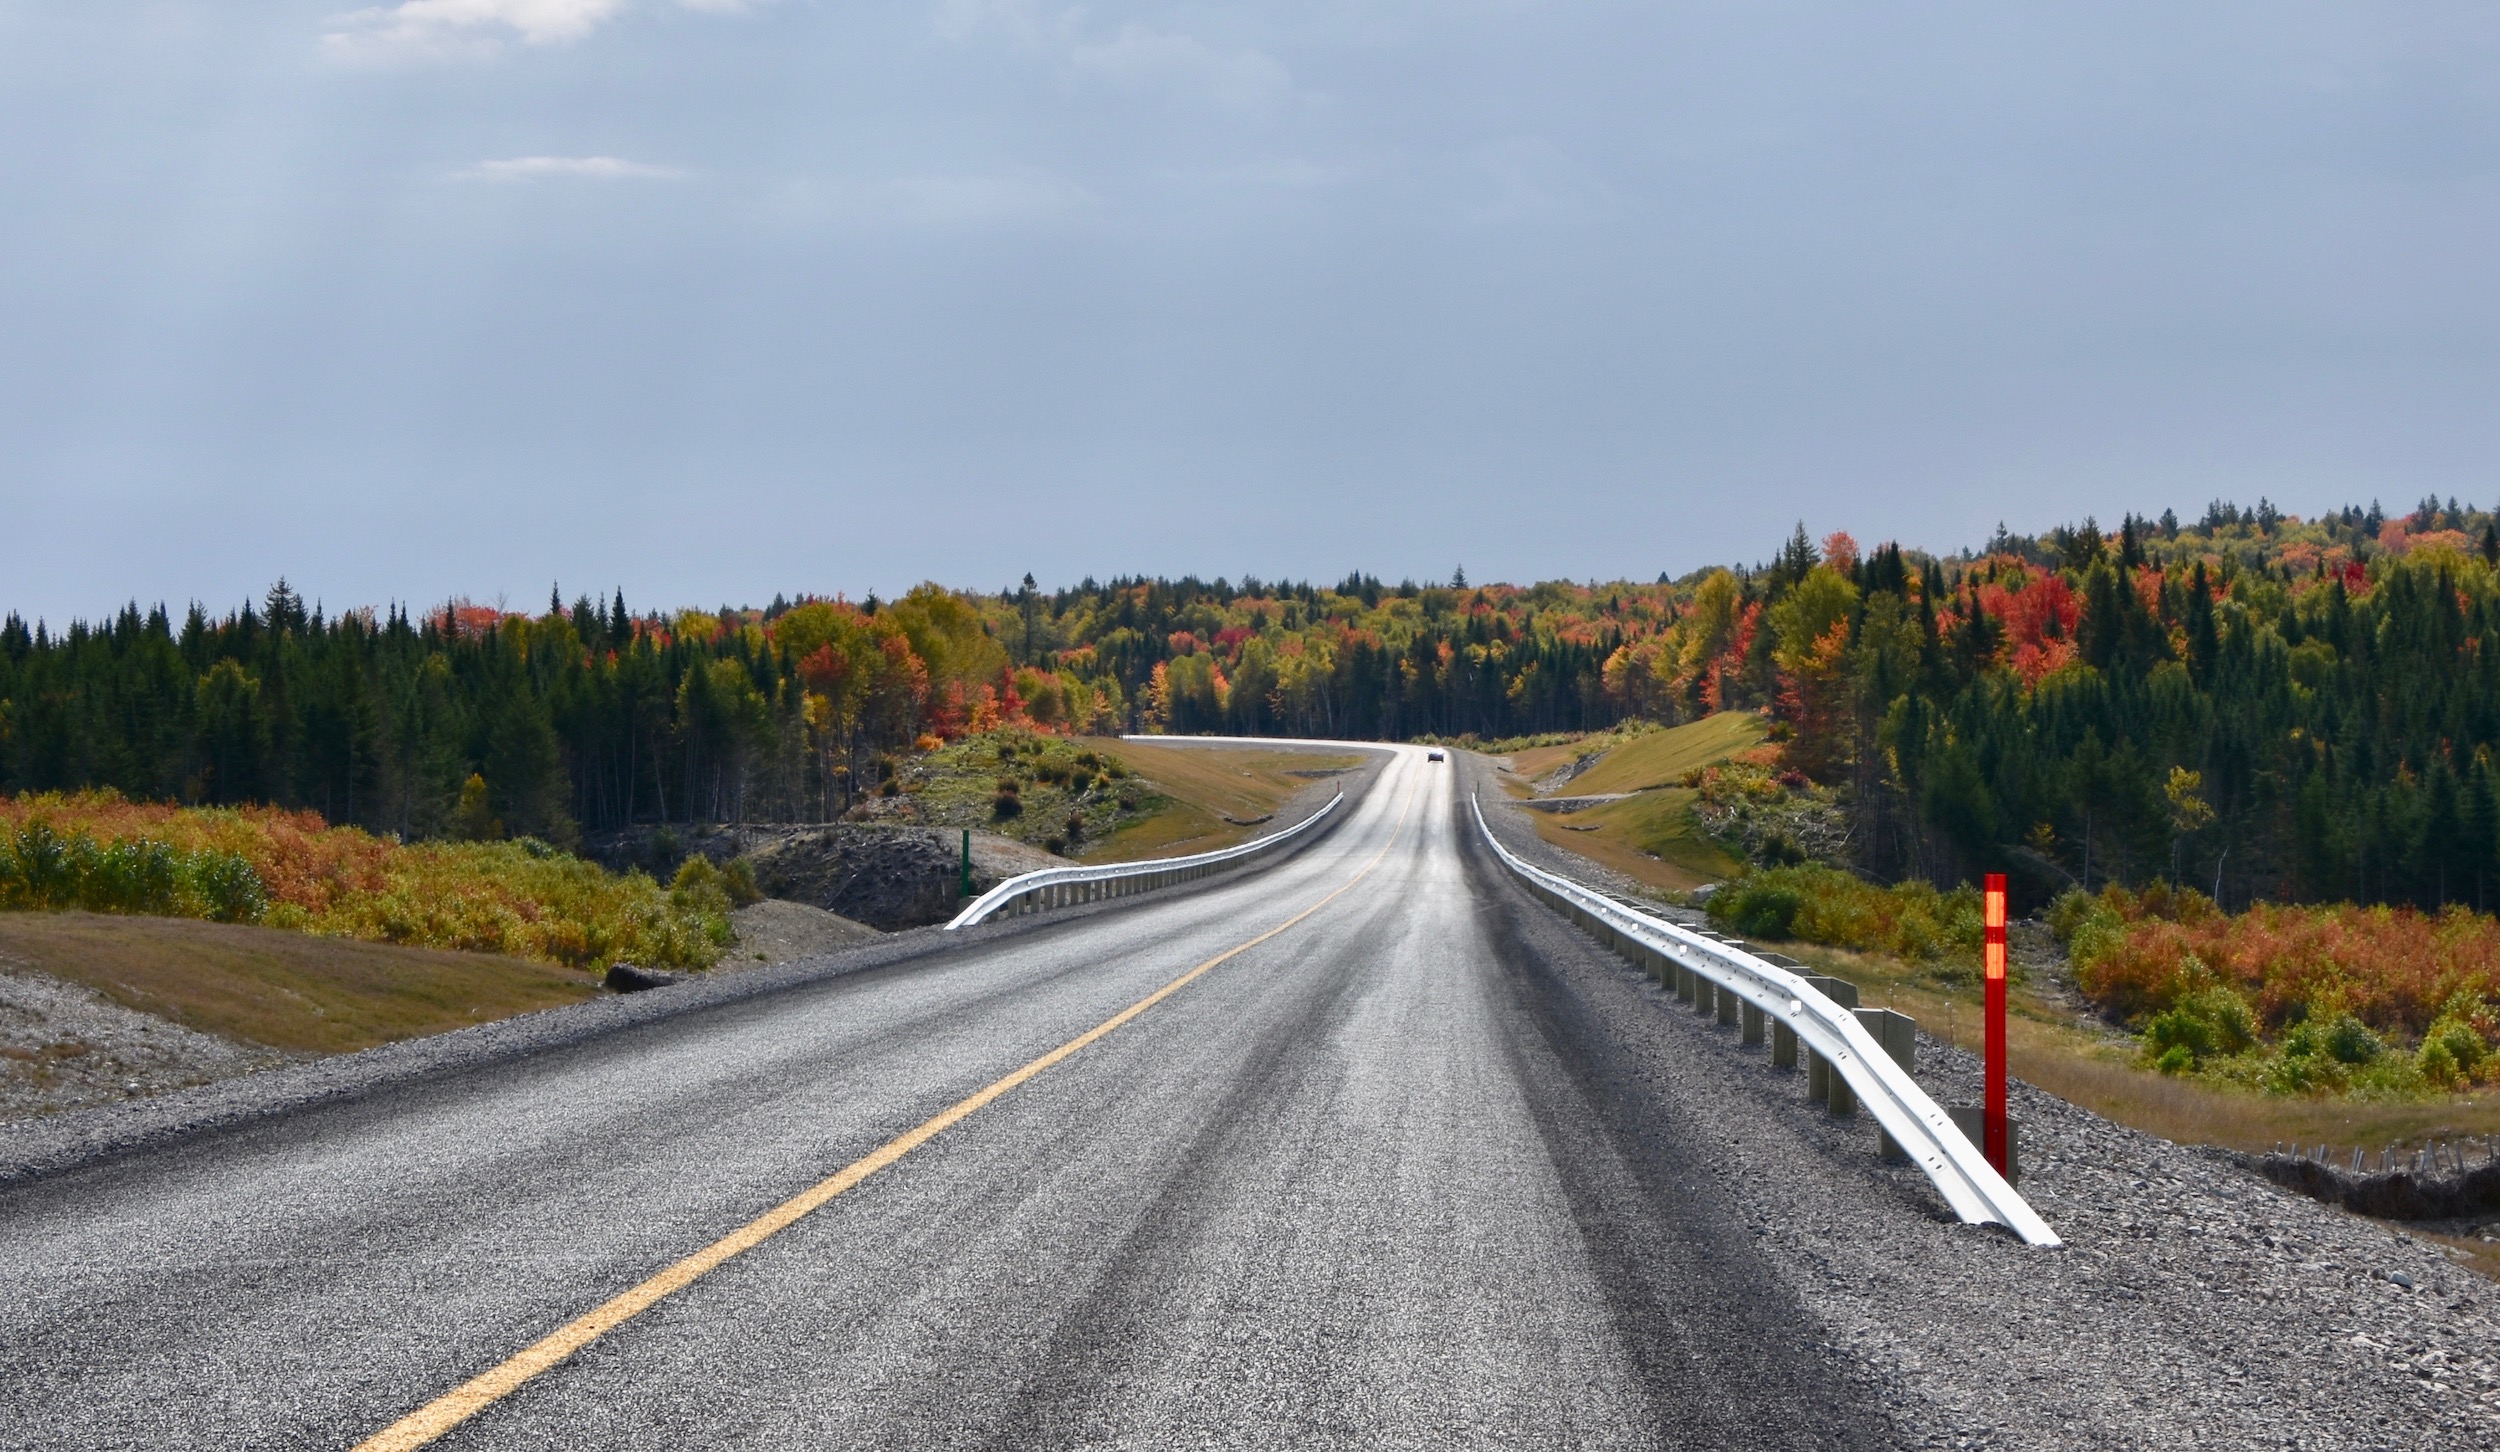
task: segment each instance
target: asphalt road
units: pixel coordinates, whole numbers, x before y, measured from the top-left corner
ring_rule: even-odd
[[[663,1019],[523,1058],[209,1134],[0,1192],[0,1447],[348,1448],[1202,965],[1312,909],[446,1432],[441,1448],[1256,1447],[1846,1447],[1894,1444],[1721,1202],[1712,1145],[1667,1102],[1618,1076],[1601,1028],[1537,962],[1522,916],[1546,912],[1510,887],[1470,837],[1455,771],[1404,750],[1328,837],[1266,872],[771,995]]]

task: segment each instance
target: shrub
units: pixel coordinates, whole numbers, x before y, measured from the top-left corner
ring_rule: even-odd
[[[2050,923],[2067,942],[2080,988],[2101,1008],[2130,1023],[2145,1023],[2213,983],[2225,984],[2250,1005],[2259,1024],[2312,1051],[2344,1064],[2374,1064],[2391,1043],[2423,1046],[2401,1058],[2422,1065],[2430,1082],[2451,1082],[2446,1065],[2467,1080],[2493,1073],[2488,1050],[2500,1028],[2489,1003],[2500,984],[2500,921],[2455,908],[2433,916],[2408,909],[2261,905],[2227,916],[2195,892],[2160,889],[2134,895],[2113,887],[2092,898],[2070,893],[2051,910]],[[2442,1038],[2445,1055],[2422,1059],[2432,1037]],[[2319,1038],[2344,1021],[2336,1049]]]
[[[2440,1082],[2462,1084],[2472,1079],[2492,1058],[2488,1044],[2475,1021],[2480,1004],[2469,1002],[2450,1006],[2424,1035],[2422,1053],[2427,1056],[2435,1050],[2444,1057],[2447,1072],[2429,1076]],[[2426,1058],[2425,1069],[2428,1073],[2429,1062]]]
[[[621,958],[662,966],[699,967],[712,963],[729,939],[727,920],[709,902],[681,902],[639,871],[618,877],[537,841],[400,845],[352,828],[330,828],[316,815],[269,808],[195,809],[128,802],[112,792],[0,798],[0,908],[143,913],[253,923],[326,935],[424,946],[500,952],[581,967],[602,967]]]
[[[1796,919],[1805,906],[1804,895],[1794,887],[1767,881],[1742,884],[1713,896],[1709,912],[1742,936],[1781,939],[1792,937]]]
[[[993,816],[1002,821],[1020,816],[1023,810],[1023,805],[1018,794],[1013,791],[1002,790],[997,794],[992,803]]]
[[[1944,894],[1925,882],[1878,887],[1837,869],[1804,865],[1752,871],[1731,881],[1711,898],[1706,911],[1725,928],[1746,937],[1793,938],[1864,951],[1885,952],[1919,962],[1975,963],[1982,935],[1978,894],[1965,886]]]
[[[2226,986],[2215,984],[2182,998],[2175,1006],[2151,1019],[2144,1030],[2146,1056],[2167,1072],[2180,1072],[2200,1066],[2210,1059],[2246,1053],[2260,1044],[2254,1013],[2244,999]]]
[[[745,907],[761,901],[765,895],[757,884],[752,862],[743,856],[733,859],[722,871],[722,886],[732,907]]]
[[[84,910],[92,912],[197,917],[236,922],[258,922],[270,903],[258,870],[241,854],[211,846],[184,848],[153,838],[125,838],[100,842],[83,829],[64,834],[43,818],[35,818],[0,836],[0,910]]]

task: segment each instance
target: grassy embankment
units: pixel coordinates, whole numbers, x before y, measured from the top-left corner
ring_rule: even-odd
[[[918,759],[897,773],[918,820],[939,827],[974,827],[1086,862],[1111,862],[1212,850],[1248,839],[1290,798],[1325,774],[1361,765],[1361,754],[1250,747],[1157,744],[1008,730],[964,738]]]
[[[576,1001],[597,992],[595,980],[585,972],[504,955],[417,948],[318,937],[294,931],[209,921],[65,911],[0,913],[0,963],[21,964],[88,987],[123,1005],[199,1031],[304,1056],[348,1052]]]
[[[1558,790],[1558,796],[1629,795],[1567,813],[1533,812],[1528,815],[1540,837],[1654,888],[1681,893],[1739,872],[1743,863],[1703,832],[1692,815],[1698,792],[1683,784],[1688,775],[1762,744],[1761,718],[1750,712],[1722,712],[1679,727],[1621,732],[1510,753],[1515,776],[1505,782],[1515,796],[1527,796],[1531,783],[1578,759],[1597,754],[1599,760]]]
[[[1258,835],[1283,804],[1327,775],[1358,769],[1365,754],[1113,741],[1102,748],[1150,786],[1162,803],[1096,848],[1082,854],[1087,861],[1110,862],[1219,850]]]
[[[617,960],[672,967],[708,967],[729,941],[727,896],[718,881],[700,875],[672,889],[636,873],[619,877],[535,842],[401,844],[351,828],[331,828],[316,815],[267,808],[195,809],[129,802],[109,793],[0,798],[0,954],[195,1029],[299,1054],[345,1051],[551,1006],[596,992],[596,974]]]

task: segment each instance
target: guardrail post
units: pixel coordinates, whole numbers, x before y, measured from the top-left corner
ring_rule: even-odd
[[[1947,1107],[1947,1112],[1951,1120],[1972,1143],[1979,1144],[1984,1136],[1985,1105]],[[2006,1129],[2007,1164],[2003,1173],[2009,1185],[2018,1185],[2021,1177],[2019,1121],[2008,1119]]]
[[[1783,1018],[1773,1014],[1770,1026],[1771,1060],[1773,1068],[1794,1070],[1797,1066],[1798,1041],[1794,1031]],[[1745,1010],[1743,1044],[1758,1045],[1764,1041],[1763,1012],[1749,1004]],[[1811,973],[1806,965],[1779,953],[1756,950],[1754,956],[1766,963],[1797,973]]]
[[[1718,1022],[1723,1026],[1735,1026],[1739,1021],[1739,998],[1733,991],[1723,988],[1717,993]]]
[[[1696,973],[1694,977],[1694,1008],[1697,1015],[1708,1016],[1714,1013],[1716,1007],[1717,987],[1716,981],[1704,975]]]
[[[1858,1019],[1890,1057],[1906,1072],[1915,1073],[1916,1026],[1913,1018],[1893,1010],[1877,1008],[1859,1008],[1854,1011]],[[1907,1160],[1906,1151],[1887,1133],[1879,1128],[1879,1155],[1890,1163]]]
[[[1806,1052],[1808,1077],[1808,1096],[1811,1101],[1825,1104],[1833,1114],[1845,1115],[1854,1112],[1854,1097],[1847,1088],[1845,1080],[1833,1074],[1829,1062],[1809,1048]],[[1807,972],[1798,974],[1804,981],[1841,1007],[1855,1009],[1859,993],[1854,983],[1824,975]]]
[[[1691,1002],[1695,996],[1698,976],[1689,966],[1679,963],[1676,967],[1675,993],[1679,1002]]]

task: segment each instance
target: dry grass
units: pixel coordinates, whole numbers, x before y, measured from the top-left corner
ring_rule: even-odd
[[[2446,1233],[2428,1229],[2418,1224],[2407,1227],[2407,1233],[2436,1242],[2461,1264],[2488,1279],[2500,1282],[2500,1241],[2487,1240],[2478,1235]]]
[[[1098,747],[1172,800],[1170,808],[1119,830],[1109,840],[1079,855],[1086,862],[1114,862],[1216,850],[1251,838],[1289,798],[1313,784],[1315,777],[1294,774],[1358,768],[1366,759],[1360,754],[1111,740]]]
[[[1695,793],[1680,787],[1648,792],[1566,814],[1538,811],[1528,813],[1535,830],[1547,842],[1585,857],[1651,887],[1681,893],[1735,873],[1742,864],[1693,828],[1688,811]]]
[[[1764,738],[1763,721],[1754,713],[1728,710],[1672,729],[1635,734],[1607,751],[1599,763],[1572,781],[1565,790],[1573,795],[1636,792],[1679,784],[1687,773],[1721,761],[1760,744]]]
[[[589,974],[518,958],[369,943],[266,928],[180,919],[64,912],[0,914],[0,954],[89,987],[129,1007],[208,1033],[303,1055],[347,1052],[576,1001],[598,991]]]
[[[1761,718],[1753,712],[1727,711],[1666,730],[1641,731],[1622,736],[1594,735],[1570,742],[1510,752],[1511,769],[1523,780],[1515,794],[1526,795],[1525,785],[1594,751],[1604,758],[1563,789],[1568,794],[1614,794],[1678,784],[1687,772],[1722,760],[1761,743],[1766,735]]]
[[[1512,769],[1521,778],[1519,794],[1526,794],[1527,784],[1565,765],[1589,749],[1589,743],[1577,741],[1511,752],[1508,757]]]

